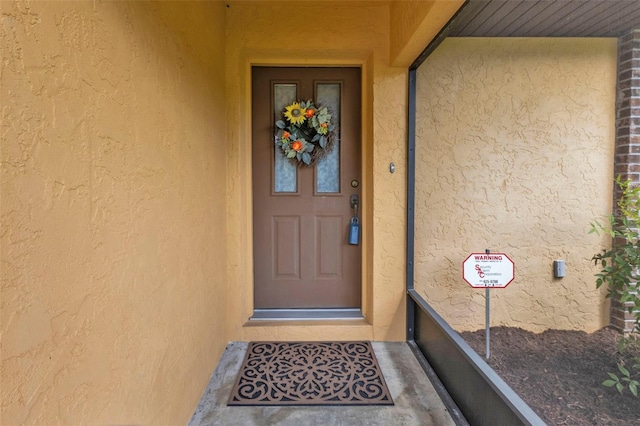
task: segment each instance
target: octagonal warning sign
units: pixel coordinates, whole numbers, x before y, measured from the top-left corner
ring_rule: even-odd
[[[463,278],[471,287],[478,288],[504,288],[512,282],[514,278],[514,263],[505,253],[472,253],[463,261]]]

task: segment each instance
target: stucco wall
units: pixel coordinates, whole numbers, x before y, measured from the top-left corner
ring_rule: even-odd
[[[269,339],[340,339],[351,338],[385,340],[400,340],[404,338],[405,161],[407,69],[389,66],[389,51],[390,17],[388,4],[384,2],[336,2],[312,4],[275,3],[269,6],[259,3],[231,2],[227,12],[227,93],[239,95],[229,99],[229,210],[228,219],[229,233],[235,237],[229,239],[229,283],[237,283],[228,291],[229,335],[235,340]],[[247,154],[250,150],[250,64],[275,65],[350,65],[363,67],[363,190],[363,250],[365,261],[365,322],[338,324],[275,325],[245,326],[253,308],[253,293],[251,209],[251,159]],[[395,174],[389,174],[389,165],[392,161],[398,166]]]
[[[466,1],[464,0],[396,0],[391,3],[390,15],[391,21],[390,47],[391,62],[396,66],[402,66],[409,67],[431,41],[440,31],[442,27]]]
[[[186,424],[227,341],[224,326],[224,297],[219,297],[226,289],[226,173],[224,73],[224,4],[220,2],[1,2],[2,84],[1,221],[1,368],[2,424]]]
[[[468,254],[488,249],[507,253],[516,263],[516,279],[509,287],[491,291],[492,326],[505,325],[536,331],[552,328],[592,331],[608,324],[608,306],[601,292],[596,290],[593,274],[597,271],[589,259],[609,241],[588,233],[590,220],[604,216],[611,209],[612,197],[616,64],[616,39],[447,39],[418,70],[418,89],[416,187],[416,288],[453,327],[461,331],[484,328],[484,290],[472,289],[461,278],[461,264]],[[566,259],[566,278],[553,279],[552,266],[555,259]]]

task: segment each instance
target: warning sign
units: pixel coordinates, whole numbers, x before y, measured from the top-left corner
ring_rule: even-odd
[[[472,253],[463,261],[463,278],[472,288],[504,288],[510,284],[514,279],[514,263],[505,253]]]

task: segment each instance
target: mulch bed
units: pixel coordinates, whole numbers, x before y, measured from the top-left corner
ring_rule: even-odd
[[[548,330],[538,334],[529,332],[519,328],[496,327],[491,329],[490,340],[490,358],[488,363],[517,394],[549,425],[640,425],[640,399],[632,396],[627,389],[622,396],[614,389],[605,387],[600,384],[608,378],[607,372],[618,372],[614,355],[619,334],[608,327],[591,334],[578,331]],[[485,357],[485,330],[459,333],[480,356]]]

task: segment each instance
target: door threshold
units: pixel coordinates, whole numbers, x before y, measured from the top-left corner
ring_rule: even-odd
[[[260,321],[265,320],[295,321],[304,320],[344,320],[349,319],[360,320],[364,319],[361,309],[357,308],[350,308],[328,309],[255,309],[253,314],[250,318],[250,320]]]

